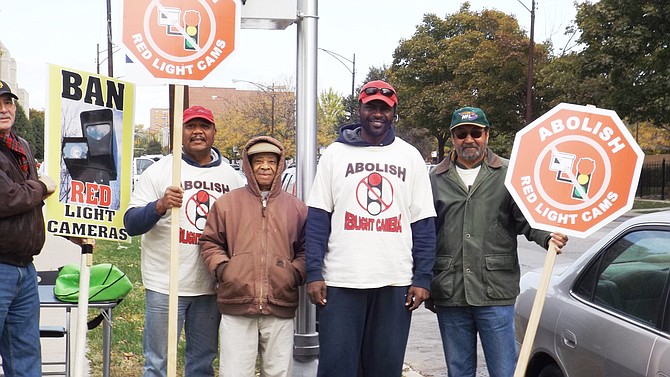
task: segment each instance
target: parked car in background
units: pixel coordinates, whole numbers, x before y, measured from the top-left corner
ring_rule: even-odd
[[[289,166],[283,171],[281,180],[282,184],[282,189],[287,192],[297,196],[296,177],[296,166]]]
[[[627,377],[640,376],[651,377],[670,376],[670,210],[653,214],[643,215],[627,220],[599,241],[570,266],[556,267],[550,282],[525,377]],[[523,339],[541,273],[533,271],[524,275],[521,280],[521,291],[516,304],[516,339],[520,346]]]
[[[133,190],[135,185],[139,179],[140,175],[151,165],[158,160],[164,156],[161,155],[144,155],[146,156],[141,156],[133,158],[133,175],[132,186]]]
[[[236,170],[241,177],[245,186],[247,183],[247,178],[242,169],[240,165],[236,163],[230,163],[230,166],[235,170]]]

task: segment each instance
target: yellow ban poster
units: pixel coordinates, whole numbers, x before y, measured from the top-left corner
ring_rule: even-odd
[[[130,199],[135,91],[134,84],[112,78],[49,64],[48,102],[45,124],[45,155],[46,173],[57,182],[56,192],[46,201],[46,229],[52,234],[130,242],[130,238],[123,227],[123,217]]]

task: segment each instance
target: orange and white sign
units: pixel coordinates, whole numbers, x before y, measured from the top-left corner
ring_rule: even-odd
[[[123,43],[136,63],[141,64],[154,78],[175,81],[198,81],[204,78],[233,53],[240,23],[239,6],[235,0],[124,0]]]
[[[614,111],[592,107],[562,103],[557,106],[521,130],[516,136],[505,183],[507,188],[531,225],[535,228],[551,231],[561,231],[569,235],[586,237],[632,208],[634,198],[644,157],[643,153],[628,130]]]

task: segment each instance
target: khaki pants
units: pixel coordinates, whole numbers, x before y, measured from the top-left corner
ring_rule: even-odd
[[[238,316],[222,315],[220,327],[220,377],[255,377],[256,356],[260,354],[260,377],[284,377],[291,376],[293,353],[294,319],[284,319],[271,316]]]

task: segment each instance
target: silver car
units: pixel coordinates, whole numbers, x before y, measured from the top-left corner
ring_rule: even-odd
[[[296,175],[296,166],[289,166],[283,171],[281,180],[282,184],[282,189],[287,192],[293,194],[291,195],[297,196]]]
[[[557,266],[554,272],[560,274],[552,276],[525,377],[609,377],[638,376],[655,377],[670,376],[670,211],[640,216],[627,220],[599,241],[571,265],[563,270]],[[516,303],[516,337],[519,347],[523,340],[541,271],[525,273],[521,280],[521,292]]]

